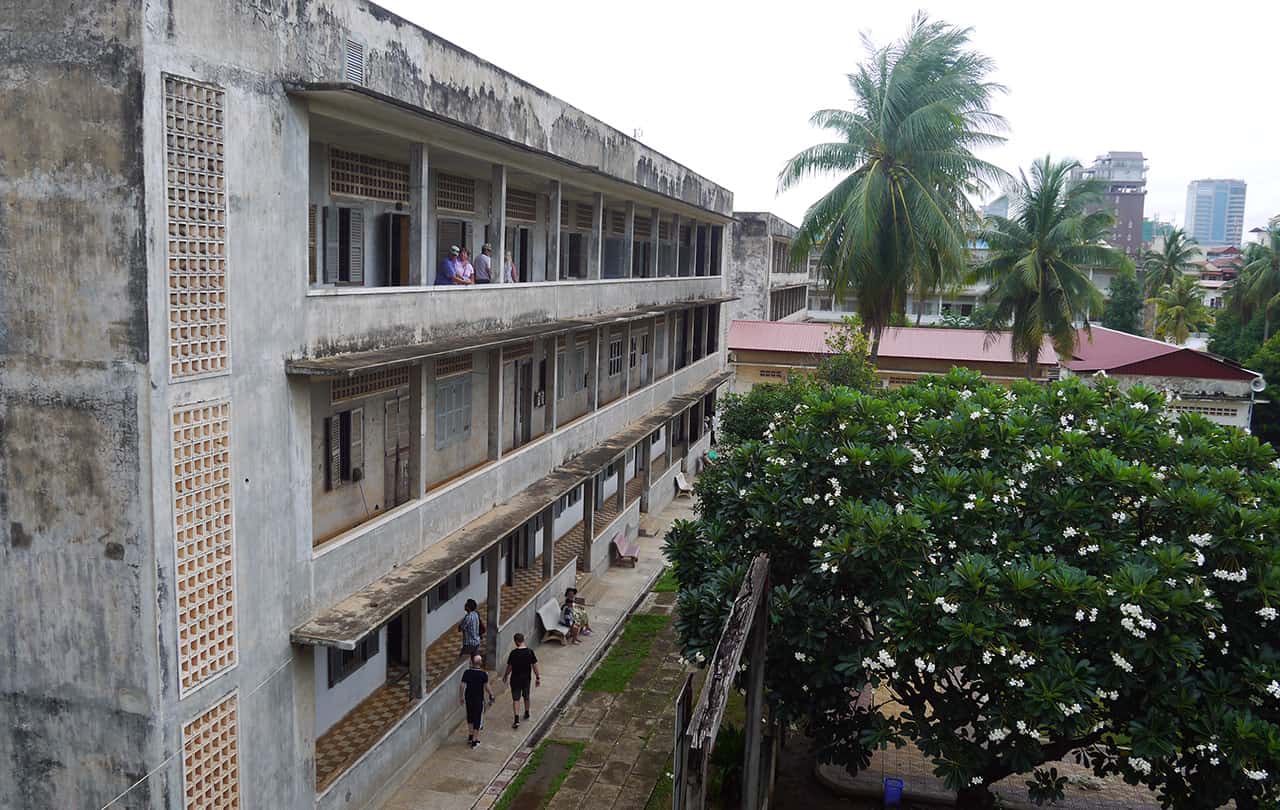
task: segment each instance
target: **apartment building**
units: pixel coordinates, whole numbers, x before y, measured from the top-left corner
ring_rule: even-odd
[[[1194,180],[1188,184],[1185,213],[1185,232],[1204,247],[1227,246],[1240,246],[1242,242],[1247,183],[1240,179],[1209,179]]]
[[[762,212],[734,212],[734,221],[731,232],[731,258],[728,273],[730,290],[738,299],[729,305],[730,319],[767,320],[803,320],[807,307],[809,277],[808,267],[791,259],[791,248],[798,228],[772,213]]]
[[[733,216],[731,192],[536,87],[364,0],[287,4],[275,0],[91,2],[65,14],[22,0],[10,5],[0,90],[8,114],[0,122],[0,257],[5,293],[0,299],[0,616],[0,706],[10,731],[0,736],[0,808],[362,808],[406,764],[456,725],[457,622],[468,597],[482,604],[491,662],[518,631],[536,637],[536,605],[611,563],[610,545],[674,496],[673,474],[707,448],[706,418],[724,381],[725,237]],[[510,252],[516,283],[435,285],[437,265],[453,246],[475,250],[490,243],[496,269]]]

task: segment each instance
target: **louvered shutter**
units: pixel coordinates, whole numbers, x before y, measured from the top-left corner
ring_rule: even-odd
[[[389,504],[398,503],[397,496],[398,487],[397,474],[397,452],[398,398],[392,397],[384,401],[383,445],[384,453],[384,479],[383,486],[384,496]]]
[[[411,452],[410,429],[410,404],[408,396],[403,396],[398,399],[397,408],[397,457],[396,480],[396,503],[400,504],[408,501],[410,497],[410,466]]]
[[[323,212],[324,252],[323,258],[324,274],[324,284],[336,284],[339,280],[339,259],[340,245],[339,208],[331,206],[324,206]]]
[[[349,270],[348,281],[353,285],[362,286],[364,282],[364,211],[360,208],[351,208],[349,218],[349,247],[348,264]]]
[[[309,283],[315,283],[317,272],[317,206],[311,203],[308,207],[308,277]]]
[[[349,467],[351,480],[356,481],[363,478],[363,464],[364,460],[363,443],[363,408],[357,408],[350,411],[349,450]]]
[[[325,451],[325,490],[332,490],[341,486],[342,479],[341,470],[341,421],[339,414],[325,419],[326,446]]]

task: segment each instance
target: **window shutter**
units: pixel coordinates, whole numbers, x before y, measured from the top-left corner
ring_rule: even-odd
[[[364,282],[364,224],[363,220],[364,212],[362,208],[351,208],[349,218],[349,282],[353,285],[362,286]]]
[[[341,433],[340,426],[341,420],[338,414],[325,419],[326,451],[325,476],[325,490],[332,490],[341,486]]]
[[[406,449],[410,447],[410,397],[406,396],[401,396],[398,401],[398,411],[397,434],[396,443],[399,448]]]
[[[471,428],[471,412],[472,408],[471,385],[471,379],[469,375],[465,379],[462,386],[462,401],[460,405],[462,409],[462,416],[461,433],[468,435]]]
[[[315,283],[317,274],[317,206],[311,203],[308,207],[308,277],[309,283]]]
[[[324,275],[323,279],[324,283],[331,284],[337,283],[339,279],[339,247],[340,243],[339,226],[339,209],[332,206],[324,206],[323,211],[324,255],[323,254]]]
[[[350,458],[349,467],[351,471],[351,480],[355,481],[363,478],[363,464],[364,460],[363,445],[363,408],[355,408],[350,413],[350,445],[349,450]]]

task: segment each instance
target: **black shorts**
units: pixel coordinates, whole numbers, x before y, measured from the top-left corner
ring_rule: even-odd
[[[460,657],[465,656],[469,661],[479,650],[479,645],[471,645],[463,644],[460,651]]]
[[[466,712],[468,725],[473,729],[478,729],[481,725],[484,706],[483,698],[476,700],[466,699]]]
[[[522,699],[526,701],[530,700],[530,682],[517,683],[513,681],[511,684],[512,701],[518,701]]]

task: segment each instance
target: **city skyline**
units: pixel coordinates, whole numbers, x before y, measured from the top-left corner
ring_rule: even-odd
[[[614,36],[595,6],[567,1],[556,15],[528,15],[525,7],[503,0],[491,4],[491,20],[519,19],[519,25],[487,24],[466,10],[408,0],[383,0],[383,5],[610,124],[681,163],[698,166],[712,180],[733,190],[739,210],[769,210],[798,225],[807,205],[830,186],[830,179],[813,180],[783,195],[775,195],[776,174],[791,155],[824,138],[807,120],[819,108],[848,106],[847,75],[864,57],[858,34],[867,30],[877,44],[900,38],[917,6],[833,7],[805,0],[788,5],[786,15],[732,13],[717,5],[690,6],[657,0],[648,13],[627,18],[626,36]],[[1210,19],[1154,16],[1143,8],[1086,2],[1055,23],[1055,40],[1076,46],[1095,35],[1105,44],[1108,30],[1125,30],[1137,36],[1135,47],[1077,50],[1084,57],[1063,72],[1044,59],[1042,39],[1024,35],[1040,23],[1034,8],[1009,4],[946,0],[922,6],[933,18],[973,28],[974,45],[996,60],[995,79],[1010,89],[994,106],[1009,122],[1008,142],[983,155],[1014,174],[1048,152],[1086,164],[1107,151],[1142,151],[1150,166],[1145,215],[1183,224],[1186,184],[1204,177],[1240,177],[1251,186],[1243,230],[1263,225],[1280,210],[1280,173],[1266,126],[1213,127],[1211,137],[1185,122],[1198,114],[1191,100],[1212,99],[1215,108],[1246,110],[1260,98],[1244,77],[1268,74],[1266,34],[1280,27],[1280,9],[1227,0]],[[1241,81],[1224,81],[1221,73],[1183,74],[1181,56],[1208,41],[1234,41],[1232,71]],[[696,93],[696,77],[729,72],[735,76],[715,94]],[[669,20],[679,18],[688,37],[671,35]],[[649,58],[656,46],[664,58]]]

